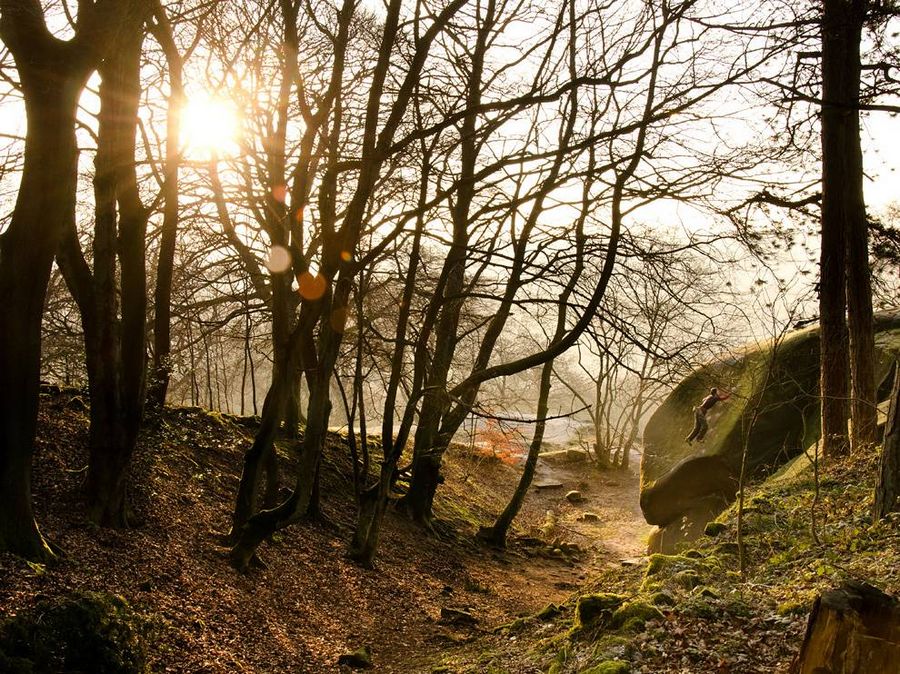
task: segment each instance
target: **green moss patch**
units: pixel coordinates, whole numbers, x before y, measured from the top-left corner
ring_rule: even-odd
[[[627,631],[633,631],[637,628],[641,627],[650,620],[663,619],[664,615],[657,607],[644,601],[634,601],[621,605],[613,614],[611,620],[611,625],[614,629],[625,628],[627,627]]]
[[[81,592],[43,601],[0,625],[0,671],[28,672],[90,672],[94,674],[141,674],[149,671],[149,655],[158,630],[158,623],[135,611],[126,600],[116,595],[93,592]]]
[[[609,593],[601,593],[599,594],[593,594],[580,597],[576,606],[576,627],[586,627],[596,622],[600,618],[609,615],[625,602],[626,598],[621,595]]]
[[[580,674],[627,674],[631,671],[628,663],[616,660],[606,661],[581,671]]]
[[[727,526],[724,523],[716,521],[712,521],[707,524],[704,530],[704,534],[708,536],[713,537],[717,536],[723,533],[727,530]]]

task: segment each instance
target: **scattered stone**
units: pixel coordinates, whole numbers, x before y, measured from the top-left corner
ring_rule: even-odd
[[[597,513],[589,512],[584,512],[578,517],[578,521],[589,522],[598,522],[602,519]]]
[[[354,669],[369,669],[373,667],[371,652],[369,646],[364,646],[353,652],[339,656],[338,661],[338,665],[348,666]]]
[[[655,606],[649,603],[641,601],[634,601],[629,603],[621,605],[613,614],[611,620],[612,627],[616,629],[625,627],[629,630],[635,630],[643,627],[644,623],[651,620],[664,619],[662,612]]]
[[[578,449],[567,449],[563,450],[540,453],[540,459],[549,464],[554,465],[561,465],[577,463],[586,463],[591,459],[586,451]]]
[[[610,593],[599,593],[597,594],[585,595],[579,598],[576,607],[576,625],[583,627],[592,624],[604,615],[609,615],[623,604],[626,598],[621,595]]]
[[[88,407],[83,398],[79,396],[74,396],[66,403],[65,407],[70,410],[78,412],[87,412]]]
[[[472,613],[466,610],[442,607],[439,622],[446,625],[473,625],[477,624],[478,620]]]
[[[707,536],[714,537],[719,535],[727,530],[727,525],[721,522],[715,521],[710,521],[706,526],[703,533]]]
[[[442,588],[440,595],[445,596],[450,596],[453,592],[454,591],[452,586],[446,585]]]
[[[535,489],[540,490],[562,489],[563,483],[559,482],[539,482],[534,484]]]
[[[577,490],[571,490],[565,495],[566,500],[573,504],[581,503],[585,500],[581,492]]]
[[[635,557],[631,558],[625,558],[620,560],[620,565],[624,567],[629,567],[640,566],[644,563],[645,559],[641,557]]]

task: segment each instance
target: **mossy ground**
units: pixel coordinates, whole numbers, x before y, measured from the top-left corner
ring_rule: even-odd
[[[149,671],[149,656],[163,623],[159,619],[136,610],[124,599],[116,595],[97,592],[77,592],[38,602],[34,607],[0,623],[0,671],[24,674],[46,672],[91,672],[97,674],[142,674]]]
[[[681,672],[786,672],[801,643],[809,610],[816,595],[848,578],[868,582],[894,595],[900,594],[900,515],[873,525],[871,513],[878,456],[877,451],[832,463],[820,469],[817,495],[815,474],[810,461],[748,490],[744,512],[745,574],[742,578],[736,538],[736,505],[717,518],[725,527],[674,555],[651,555],[644,565],[611,569],[598,576],[564,605],[564,612],[549,625],[530,622],[513,643],[499,644],[493,651],[480,654],[481,661],[502,672],[537,671],[571,674],[603,672],[605,666],[628,667],[610,670],[636,673]],[[613,593],[626,601],[587,624],[578,617],[577,605]]]

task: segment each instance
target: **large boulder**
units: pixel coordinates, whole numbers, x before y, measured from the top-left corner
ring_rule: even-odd
[[[745,445],[747,475],[751,477],[767,475],[817,441],[820,431],[818,392],[819,366],[819,331],[817,325],[790,332],[779,343],[773,357],[772,343],[748,347],[739,355],[726,357],[697,369],[677,386],[648,421],[644,433],[644,452],[641,465],[641,507],[648,522],[662,527],[677,526],[684,528],[684,519],[687,514],[709,513],[712,518],[733,500]],[[900,312],[883,312],[875,318],[879,382],[888,377],[893,362],[900,357]],[[732,393],[731,399],[714,407],[708,415],[709,431],[703,443],[688,444],[685,439],[693,425],[693,410],[713,386]],[[757,414],[748,438],[747,431],[755,410]]]

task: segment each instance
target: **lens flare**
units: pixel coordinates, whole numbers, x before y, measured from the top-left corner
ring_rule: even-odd
[[[298,276],[298,292],[304,299],[312,301],[320,299],[325,293],[327,282],[323,275],[313,275],[308,272],[304,272]]]
[[[268,258],[266,262],[266,266],[271,273],[283,273],[289,269],[291,262],[291,257],[289,252],[284,246],[276,245],[271,247]]]

